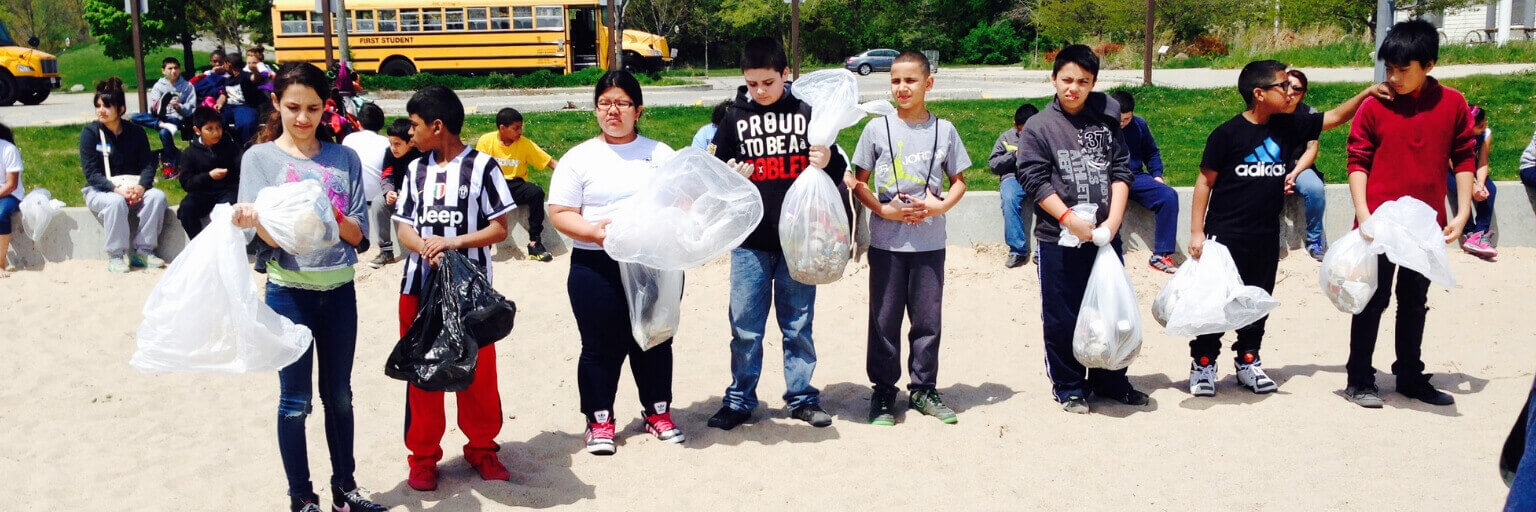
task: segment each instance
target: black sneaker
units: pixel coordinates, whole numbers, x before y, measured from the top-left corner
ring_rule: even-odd
[[[1446,393],[1436,389],[1429,383],[1428,375],[1415,382],[1400,383],[1397,390],[1401,394],[1410,398],[1424,402],[1431,405],[1442,406],[1454,405],[1454,397]]]
[[[1027,264],[1028,260],[1028,256],[1010,253],[1005,260],[1005,268],[1015,268]]]
[[[1063,411],[1076,414],[1086,414],[1090,412],[1090,408],[1086,399],[1083,396],[1073,395],[1068,397],[1065,401],[1062,402]]]
[[[817,404],[809,404],[794,408],[791,412],[791,417],[806,422],[815,427],[820,428],[830,426],[832,422],[832,417],[823,409]]]
[[[1149,405],[1149,396],[1145,393],[1139,391],[1132,388],[1127,390],[1124,394],[1112,397],[1116,400],[1126,405],[1137,406]]]
[[[527,253],[529,259],[542,262],[547,262],[552,261],[553,257],[544,247],[540,241],[535,240],[529,243]]]
[[[1346,397],[1352,402],[1362,407],[1369,408],[1383,408],[1383,402],[1379,395],[1379,389],[1374,385],[1350,385],[1346,388],[1345,393]]]
[[[894,426],[896,422],[894,406],[896,395],[896,391],[884,391],[876,389],[871,396],[871,407],[869,417],[869,422],[872,425],[887,426]]]
[[[379,254],[366,264],[371,268],[377,269],[396,261],[396,257],[392,249],[393,248],[383,248]]]
[[[387,512],[387,508],[363,497],[359,488],[354,484],[350,490],[344,491],[339,487],[333,488],[333,507],[336,512]]]
[[[290,497],[290,512],[324,512],[320,505],[318,505],[319,496],[311,494],[310,496],[304,498]]]
[[[744,423],[750,419],[751,415],[747,412],[738,411],[728,406],[723,405],[706,423],[710,427],[725,430],[730,430]]]

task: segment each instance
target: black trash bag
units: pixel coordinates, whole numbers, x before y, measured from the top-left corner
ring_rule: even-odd
[[[417,315],[411,326],[393,349],[386,363],[385,373],[388,377],[406,381],[425,391],[455,392],[467,389],[473,381],[479,348],[497,341],[510,333],[515,315],[515,305],[493,290],[485,276],[465,256],[449,250],[425,286]]]

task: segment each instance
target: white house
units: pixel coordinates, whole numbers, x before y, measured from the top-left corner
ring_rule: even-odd
[[[1424,16],[1441,29],[1443,43],[1479,43],[1491,41],[1499,19],[1497,10],[1499,2],[1491,1]],[[1511,0],[1511,40],[1526,39],[1532,38],[1532,32],[1536,30],[1536,0]],[[1398,11],[1396,20],[1401,21],[1409,18],[1408,12]]]

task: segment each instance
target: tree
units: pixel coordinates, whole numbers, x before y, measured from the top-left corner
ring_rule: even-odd
[[[249,33],[252,41],[258,44],[272,44],[272,31],[270,4],[269,0],[191,0],[187,5],[187,16],[200,21],[195,28],[200,31],[206,31],[219,41],[221,46],[230,46],[237,52],[243,51],[243,37]]]
[[[1299,26],[1337,25],[1352,33],[1368,33],[1374,35],[1374,25],[1376,2],[1365,0],[1283,0],[1282,5],[1282,16],[1288,25]],[[1399,0],[1396,5],[1397,10],[1416,16],[1435,13],[1481,3],[1477,0]]]
[[[108,58],[117,59],[131,58],[133,54],[131,14],[123,11],[122,2],[111,0],[85,0],[85,11],[83,16],[90,28],[90,32],[102,46],[104,53]],[[191,30],[190,19],[177,2],[149,2],[149,11],[141,14],[141,46],[147,51],[179,43],[182,32]]]
[[[82,10],[79,0],[0,0],[0,21],[4,21],[11,31],[11,35],[20,42],[35,36],[40,40],[39,46],[46,51],[55,51],[63,47],[66,39],[78,40],[88,32],[80,14]]]

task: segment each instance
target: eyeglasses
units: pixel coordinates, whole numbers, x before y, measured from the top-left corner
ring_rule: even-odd
[[[1307,88],[1305,87],[1292,86],[1290,89],[1292,93],[1297,94],[1304,94],[1307,92]]]
[[[626,101],[606,102],[608,101],[599,101],[596,105],[597,110],[601,111],[618,109],[616,110],[627,110],[636,105],[632,102]]]
[[[1259,87],[1262,89],[1270,89],[1278,87],[1281,87],[1286,90],[1293,90],[1293,84],[1288,80],[1279,82]]]

